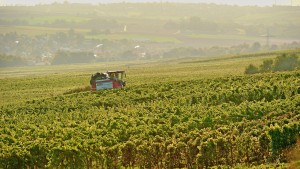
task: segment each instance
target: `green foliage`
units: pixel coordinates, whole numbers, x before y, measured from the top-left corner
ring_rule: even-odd
[[[23,61],[25,60],[19,57],[10,55],[0,54],[0,67],[10,67],[21,66],[25,66],[27,65],[26,61]]]
[[[63,94],[68,94],[77,93],[89,91],[91,90],[90,87],[91,86],[82,86],[84,87],[74,88],[76,89],[71,89],[68,91]]]
[[[190,48],[192,47],[188,48],[184,48],[182,47],[180,48],[176,48],[164,53],[164,57],[167,58],[174,58],[187,57],[196,56],[200,56],[204,55],[204,52],[200,49]]]
[[[254,74],[259,72],[259,69],[252,64],[251,64],[246,68],[245,73],[246,74]]]
[[[299,68],[300,62],[299,57],[297,55],[293,54],[288,56],[289,55],[284,54],[280,56],[278,56],[275,60],[274,66],[273,70],[276,71],[287,71],[294,70],[298,68]]]
[[[233,167],[242,163],[246,165],[265,164],[284,159],[281,154],[284,149],[295,144],[299,134],[299,104],[300,100],[299,79],[300,73],[296,71],[289,73],[265,74],[254,76],[236,76],[205,79],[195,79],[183,81],[169,81],[137,85],[117,90],[105,90],[94,93],[90,92],[78,92],[41,99],[30,100],[25,103],[19,103],[2,105],[0,109],[1,140],[2,152],[0,158],[0,168],[120,168],[124,167],[153,168],[206,168],[216,166],[228,166]]]
[[[288,55],[286,54],[282,54],[282,55],[275,58],[275,61],[271,60],[267,60],[263,61],[263,64],[258,67],[260,68],[258,68],[251,64],[246,68],[245,73],[246,74],[264,73],[268,72],[285,71],[289,71],[299,69],[300,65],[299,55],[298,57],[296,54],[292,54]]]
[[[272,72],[273,68],[273,60],[264,60],[262,66],[261,64],[259,68],[260,72],[264,73],[268,72]]]
[[[58,51],[55,55],[55,56],[52,62],[53,65],[63,64],[86,63],[90,63],[94,61],[95,59],[95,58],[91,52],[74,52],[62,51]]]
[[[101,62],[126,60],[157,59],[162,57],[169,58],[177,58],[201,56],[210,56],[245,53],[281,49],[292,49],[299,48],[299,42],[291,42],[291,39],[296,39],[300,37],[299,28],[300,23],[298,17],[300,13],[296,8],[276,6],[276,8],[270,7],[246,7],[209,4],[189,4],[184,3],[179,5],[175,3],[113,3],[92,5],[72,3],[64,4],[57,3],[48,5],[25,6],[0,6],[0,53],[11,55],[21,56],[30,61],[49,63],[45,57],[52,58],[58,50],[67,48],[73,51],[77,50],[95,52],[97,61]],[[259,36],[267,33],[268,29],[277,38],[291,43],[278,45],[266,46],[257,42],[263,40]],[[139,57],[134,57],[134,45],[142,45],[144,48],[137,52],[144,54]],[[75,59],[57,59],[53,64],[70,63]],[[97,44],[104,44],[101,48],[96,48]],[[215,15],[214,11],[218,11],[219,15]]]
[[[130,141],[129,141],[124,144],[125,145],[121,148],[122,154],[122,165],[125,167],[133,167],[135,166],[136,158],[136,153],[137,149],[135,143],[134,143]]]

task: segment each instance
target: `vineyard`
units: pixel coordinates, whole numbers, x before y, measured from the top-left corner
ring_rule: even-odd
[[[0,168],[171,168],[207,168],[215,166],[228,168],[242,166],[279,165],[287,161],[283,150],[294,145],[299,137],[300,123],[300,71],[288,72],[247,76],[230,76],[196,79],[188,78],[184,81],[176,80],[170,80],[139,84],[119,90],[106,90],[93,93],[88,91],[84,92],[77,92],[36,99],[28,99],[23,102],[2,105],[0,109],[1,123],[1,145]]]

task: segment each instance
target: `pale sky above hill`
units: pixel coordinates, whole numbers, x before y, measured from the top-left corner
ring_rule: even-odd
[[[292,3],[295,5],[300,5],[300,0],[67,0],[67,1],[71,3],[91,3],[95,4],[102,3],[109,3],[130,2],[171,2],[192,3],[212,3],[221,4],[236,5],[245,6],[249,5],[254,6],[271,6],[275,4],[280,5],[291,5]],[[0,4],[3,5],[17,5],[15,4],[22,5],[27,5],[44,4],[48,4],[56,2],[62,3],[66,0],[0,0]]]

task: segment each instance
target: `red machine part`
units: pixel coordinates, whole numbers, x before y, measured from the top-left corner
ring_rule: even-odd
[[[91,89],[92,91],[96,91],[96,83],[92,83],[91,85]]]
[[[115,81],[114,79],[113,84],[113,88],[122,88],[122,84],[118,81]]]

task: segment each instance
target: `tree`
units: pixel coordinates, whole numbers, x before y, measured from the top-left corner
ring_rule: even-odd
[[[273,60],[267,60],[263,61],[263,63],[264,64],[260,65],[260,72],[271,72],[273,69]]]
[[[259,42],[255,42],[255,44],[254,42],[251,48],[252,53],[253,52],[256,52],[260,50],[261,48],[261,44]]]
[[[275,59],[274,70],[277,71],[283,71],[294,70],[299,66],[299,62],[298,57],[296,54],[293,54],[289,56],[285,54],[284,54],[280,56],[279,56]]]
[[[52,62],[53,65],[62,64],[66,64],[83,63],[89,63],[96,59],[95,58],[91,52],[76,52],[62,51],[58,51],[55,55],[55,56]]]
[[[0,54],[0,67],[8,67],[23,66],[24,66],[28,64],[21,58],[16,56],[6,55],[5,54],[3,55]]]
[[[251,64],[246,68],[245,73],[246,74],[254,74],[259,72],[258,68],[256,67],[252,64]]]

